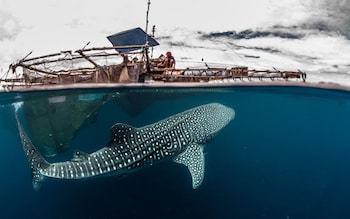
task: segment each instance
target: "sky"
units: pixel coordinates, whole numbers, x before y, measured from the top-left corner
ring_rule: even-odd
[[[110,46],[106,36],[128,29],[140,26],[145,29],[146,21],[147,0],[104,0],[94,1],[72,0],[30,0],[26,1],[20,0],[0,0],[0,68],[1,72],[7,71],[7,67],[10,63],[23,57],[33,50],[32,56],[37,56],[64,50],[83,48],[87,42],[91,42],[89,46],[93,47],[102,46]],[[182,0],[173,1],[165,0],[151,0],[149,19],[149,28],[156,24],[157,34],[167,34],[174,28],[180,28],[184,30],[210,32],[231,30],[240,31],[248,29],[264,29],[278,25],[285,27],[298,26],[311,29],[320,29],[325,28],[336,35],[336,39],[341,39],[342,45],[327,45],[333,48],[324,48],[323,42],[329,43],[329,39],[310,42],[311,44],[320,43],[320,47],[334,51],[338,46],[342,47],[350,38],[350,0],[247,0],[243,1],[233,0],[200,1]],[[336,58],[343,59],[342,52],[335,54]],[[307,52],[303,46],[299,46],[300,52]],[[330,34],[329,37],[335,36]]]

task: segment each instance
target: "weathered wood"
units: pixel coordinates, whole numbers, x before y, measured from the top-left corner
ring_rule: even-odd
[[[87,56],[82,52],[84,51],[79,50],[75,51],[77,52],[88,61],[93,64],[96,68],[99,68],[101,66],[96,63],[91,59],[89,59],[91,58]]]
[[[133,48],[137,49],[138,48],[140,49],[145,47],[145,45],[130,45],[126,46],[122,46],[106,47],[94,47],[87,49],[85,49],[79,50],[85,52],[90,51],[105,50],[109,50],[124,49]]]
[[[51,54],[42,56],[35,57],[27,59],[25,59],[21,60],[21,63],[26,62],[28,62],[36,59],[40,59],[56,56],[63,54],[61,53],[55,53]]]
[[[50,72],[46,71],[36,68],[32,67],[32,66],[21,63],[17,64],[17,65],[28,69],[34,71],[50,75],[58,76],[56,75],[58,74]]]

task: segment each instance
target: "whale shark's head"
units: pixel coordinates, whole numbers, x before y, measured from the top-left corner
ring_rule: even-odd
[[[206,104],[195,109],[194,116],[195,116],[196,124],[194,130],[196,134],[196,139],[201,142],[202,141],[206,141],[213,137],[232,120],[233,120],[235,116],[235,112],[233,109],[221,104],[217,103]]]
[[[208,119],[212,121],[211,124],[211,131],[214,132],[220,131],[223,128],[232,120],[233,120],[235,116],[235,112],[233,109],[221,104],[217,103],[213,103],[207,105],[209,109],[207,110],[209,111],[207,115]]]

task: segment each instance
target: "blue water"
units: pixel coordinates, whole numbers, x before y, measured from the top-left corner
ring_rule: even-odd
[[[245,87],[219,88],[202,89],[161,88],[79,89],[74,90],[10,93],[0,93],[0,137],[1,141],[0,168],[1,179],[0,184],[0,218],[208,218],[279,218],[283,219],[324,218],[350,218],[350,92],[342,91],[295,87]],[[98,111],[88,118],[76,133],[68,150],[58,153],[55,158],[46,158],[50,161],[70,159],[74,150],[78,149],[89,153],[106,145],[109,140],[109,129],[114,123],[121,122],[137,127],[149,124],[196,106],[213,102],[218,102],[234,109],[236,113],[235,119],[216,136],[205,148],[206,165],[205,180],[198,190],[192,190],[190,173],[184,166],[168,161],[146,168],[123,177],[112,176],[86,180],[74,181],[46,179],[40,191],[35,191],[32,186],[29,166],[22,150],[14,115],[12,103],[25,102],[59,96],[82,95],[82,102],[105,94],[112,94],[113,98],[99,107]],[[23,109],[19,109],[23,120]]]

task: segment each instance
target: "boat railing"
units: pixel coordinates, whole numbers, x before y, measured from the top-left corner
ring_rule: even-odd
[[[189,69],[191,68],[182,69],[166,70],[162,72],[156,72],[159,73],[154,75],[155,79],[162,80],[168,82],[207,82],[213,80],[227,79],[240,80],[246,80],[251,81],[257,79],[261,81],[265,79],[276,80],[288,80],[292,79],[299,80],[305,83],[306,79],[306,73],[300,71],[296,71],[260,70],[251,70],[246,67],[234,67],[230,68],[218,68],[196,69],[197,68]]]

